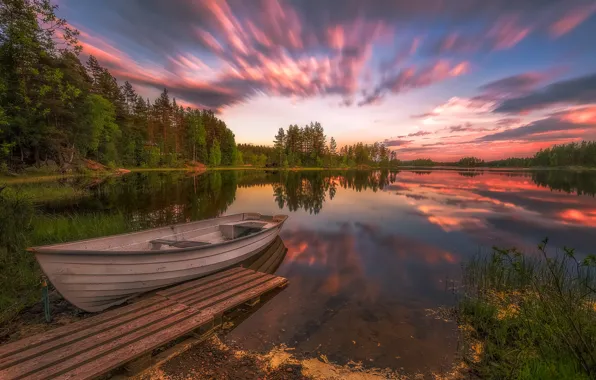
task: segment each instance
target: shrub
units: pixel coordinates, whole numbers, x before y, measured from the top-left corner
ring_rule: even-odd
[[[539,255],[535,256],[523,254],[515,249],[494,248],[491,255],[477,257],[464,266],[464,293],[458,308],[458,319],[464,330],[471,331],[468,342],[478,340],[483,345],[482,355],[469,363],[474,371],[482,378],[549,379],[572,379],[593,378],[596,374],[596,259],[590,255],[579,261],[573,249],[565,248],[562,253],[551,255],[546,252],[547,239],[538,246]]]

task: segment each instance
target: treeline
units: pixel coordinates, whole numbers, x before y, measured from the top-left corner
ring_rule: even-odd
[[[588,166],[592,167],[596,166],[596,141],[583,141],[580,143],[573,143],[558,145],[543,149],[536,153],[533,159],[533,166]]]
[[[486,166],[493,167],[529,167],[533,166],[533,158],[530,157],[526,158],[517,158],[511,157],[513,158],[509,158],[501,160],[497,160],[488,162]]]
[[[542,149],[535,153],[533,157],[520,158],[514,157],[486,162],[476,157],[465,157],[456,162],[437,162],[430,159],[418,159],[410,161],[403,161],[399,164],[406,166],[425,166],[429,167],[436,166],[482,167],[548,167],[571,166],[579,166],[596,167],[596,141],[583,141],[579,143],[575,142],[567,144],[554,145],[548,148]]]
[[[303,127],[296,125],[290,125],[288,129],[280,128],[273,142],[273,147],[267,146],[247,144],[239,144],[238,149],[244,157],[244,162],[255,166],[286,167],[351,167],[364,165],[385,166],[392,164],[397,164],[396,151],[391,152],[383,143],[366,144],[360,143],[345,146],[339,149],[334,138],[330,138],[328,143],[322,125],[318,122],[313,122]]]
[[[204,162],[214,166],[241,164],[242,158],[237,152],[234,135],[212,111],[184,108],[171,98],[166,90],[153,102],[138,95],[130,83],[125,82],[121,87],[116,78],[92,56],[83,65],[78,56],[81,50],[77,37],[79,32],[69,27],[65,20],[55,17],[55,7],[47,0],[7,0],[0,3],[0,170],[18,169],[26,166],[54,162],[63,169],[73,166],[76,161],[83,158],[94,160],[109,166],[176,166],[188,160]]]
[[[570,166],[579,166],[596,167],[596,141],[583,141],[579,143],[575,142],[567,144],[554,145],[548,148],[542,149],[535,153],[533,157],[523,158],[511,158],[489,162],[487,166],[502,167],[547,167]]]
[[[242,157],[245,164],[250,165],[257,167],[263,167],[267,165],[272,163],[275,158],[275,149],[270,146],[259,145],[245,144],[238,144],[238,149],[239,153]]]
[[[366,165],[373,166],[378,165],[382,167],[395,166],[399,164],[397,157],[397,152],[389,149],[382,143],[376,142],[372,144],[357,143],[353,145],[344,146],[340,150],[341,166],[348,167]]]

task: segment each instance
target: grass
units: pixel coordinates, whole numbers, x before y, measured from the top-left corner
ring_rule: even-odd
[[[79,214],[54,216],[46,215],[38,215],[31,224],[32,229],[29,240],[31,245],[44,245],[86,239],[116,234],[126,232],[130,230],[130,225],[122,214],[118,213],[114,214]]]
[[[458,322],[464,333],[465,352],[469,352],[467,363],[472,371],[481,378],[494,379],[587,379],[596,377],[596,258],[588,255],[584,260],[577,260],[574,250],[566,248],[554,255],[547,253],[546,240],[539,245],[539,255],[525,255],[514,249],[494,249],[491,255],[478,256],[464,266],[464,293],[457,308]]]
[[[126,169],[131,171],[132,172],[167,172],[188,171],[193,171],[192,167],[190,169],[186,167],[174,167],[170,168],[164,167],[152,168],[134,167],[132,168],[126,168]]]
[[[89,238],[125,232],[131,229],[131,225],[122,214],[80,214],[53,216],[41,213],[34,208],[31,194],[3,189],[0,194],[0,326],[12,320],[25,308],[39,301],[41,296],[41,277],[42,273],[33,255],[25,250],[28,246],[43,245]]]
[[[85,188],[77,188],[70,185],[65,185],[55,182],[42,186],[36,184],[32,186],[28,186],[25,184],[21,184],[7,188],[5,191],[14,193],[18,192],[20,196],[35,203],[49,202],[58,200],[71,199],[82,197],[89,194]]]

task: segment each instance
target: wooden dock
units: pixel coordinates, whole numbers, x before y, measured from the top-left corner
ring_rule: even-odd
[[[92,379],[124,365],[132,374],[151,366],[152,351],[182,337],[200,334],[221,324],[223,314],[241,305],[255,305],[264,294],[287,285],[287,279],[243,268],[235,268],[185,283],[160,291],[148,298],[47,332],[4,345],[0,347],[0,379]]]

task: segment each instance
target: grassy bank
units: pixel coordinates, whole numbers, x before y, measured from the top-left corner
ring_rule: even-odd
[[[95,237],[125,232],[130,229],[131,224],[126,223],[124,216],[120,214],[103,215],[93,214],[86,214],[51,216],[39,212],[34,208],[30,194],[7,188],[0,191],[0,325],[12,320],[23,309],[39,301],[41,296],[41,271],[33,255],[25,250],[29,246],[42,245]]]
[[[465,351],[474,353],[467,360],[471,370],[481,378],[492,379],[587,379],[596,377],[596,259],[591,255],[579,261],[571,248],[554,254],[547,252],[546,240],[539,245],[539,255],[525,255],[514,249],[506,250],[495,248],[492,254],[476,257],[464,266],[464,293],[457,310],[458,321],[464,333]]]

